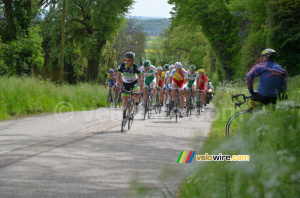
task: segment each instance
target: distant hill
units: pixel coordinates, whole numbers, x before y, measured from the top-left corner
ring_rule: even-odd
[[[134,18],[143,20],[154,19],[165,19],[167,18],[161,17],[153,17],[139,16],[133,16],[127,15],[126,18]]]
[[[170,19],[163,18],[161,19],[138,19],[137,17],[137,24],[138,24],[142,25],[145,32],[146,32],[147,36],[157,36],[164,30],[168,28],[171,23]]]
[[[138,25],[142,25],[145,32],[146,32],[147,36],[157,36],[164,30],[168,28],[171,23],[171,19],[169,19],[161,17],[152,17],[134,16],[125,16],[128,18],[134,19],[136,20]]]

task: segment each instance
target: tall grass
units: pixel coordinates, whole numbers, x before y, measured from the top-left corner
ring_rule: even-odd
[[[240,83],[227,85],[222,85],[218,87],[214,100],[216,107],[216,119],[213,124],[212,131],[203,149],[197,153],[202,154],[207,153],[217,155],[220,153],[231,155],[250,155],[250,162],[200,162],[194,161],[196,169],[192,171],[193,174],[183,183],[180,189],[180,197],[299,197],[300,193],[300,121],[300,109],[295,107],[300,105],[300,77],[291,78],[288,84],[289,89],[288,92],[289,100],[284,101],[277,104],[275,109],[269,108],[262,110],[258,110],[249,116],[249,118],[240,122],[241,129],[239,134],[228,140],[225,135],[225,126],[227,121],[235,110],[231,101],[231,94],[242,93],[247,93],[245,86],[241,87]]]
[[[67,85],[58,86],[48,81],[43,81],[38,79],[21,77],[23,78],[11,77],[10,78],[4,77],[0,77],[0,120],[27,115],[46,112],[53,113],[58,107],[60,112],[67,111],[75,111],[95,109],[96,108],[106,106],[106,101],[107,91],[102,86],[87,84],[80,84],[75,86]],[[65,107],[59,107],[59,104],[65,104]]]

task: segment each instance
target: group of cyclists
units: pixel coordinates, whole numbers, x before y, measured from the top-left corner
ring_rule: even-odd
[[[135,53],[131,52],[127,52],[124,56],[124,62],[120,64],[116,70],[110,69],[109,74],[107,78],[106,85],[114,86],[115,95],[117,95],[120,89],[127,91],[133,90],[135,93],[135,111],[138,112],[139,105],[144,105],[146,102],[147,93],[150,88],[153,90],[153,94],[156,95],[156,92],[159,91],[160,97],[160,104],[163,110],[167,112],[167,103],[169,106],[169,110],[173,108],[176,95],[176,89],[178,89],[180,101],[179,117],[182,118],[183,116],[184,100],[190,97],[191,91],[193,89],[194,98],[196,98],[197,90],[201,91],[201,111],[204,112],[204,106],[206,91],[207,93],[209,87],[213,87],[208,81],[208,79],[203,69],[196,70],[196,65],[190,65],[188,69],[183,68],[182,63],[177,62],[173,65],[166,64],[162,67],[160,66],[156,67],[152,65],[150,60],[145,60],[141,67],[140,67],[134,63]],[[123,116],[125,116],[125,107],[129,94],[127,93],[122,93],[123,101],[122,106],[123,112]],[[171,98],[169,98],[169,93],[163,90],[171,90]],[[143,97],[141,103],[139,99],[141,92]]]
[[[156,68],[148,59],[144,61],[141,67],[140,67],[134,63],[135,53],[131,52],[127,52],[124,56],[124,62],[120,64],[116,70],[110,69],[108,79],[107,77],[106,85],[114,86],[115,95],[117,95],[120,89],[128,91],[133,90],[135,94],[135,104],[136,112],[138,112],[139,101],[140,94],[143,93],[142,105],[145,104],[147,93],[149,88],[153,88],[154,96],[159,89],[160,95],[160,103],[164,110],[166,111],[167,100],[171,110],[174,105],[174,100],[176,96],[176,90],[178,90],[180,101],[179,117],[183,117],[183,111],[185,98],[189,98],[192,90],[195,98],[197,91],[195,90],[200,90],[201,94],[201,111],[204,111],[205,96],[208,89],[213,88],[206,75],[203,69],[196,70],[196,66],[191,64],[187,70],[184,69],[181,62],[177,62],[173,65],[166,64],[162,67],[160,66]],[[246,74],[246,79],[249,91],[252,96],[251,101],[254,102],[258,102],[266,105],[270,103],[275,104],[279,95],[287,89],[286,80],[286,71],[278,64],[274,60],[277,54],[275,50],[269,48],[262,51],[261,56],[261,61]],[[125,107],[129,94],[124,92],[122,95],[123,99],[122,107],[125,117]],[[253,81],[257,76],[259,78],[258,91],[253,91]],[[163,91],[167,89],[171,91],[171,99],[169,100],[167,92]]]

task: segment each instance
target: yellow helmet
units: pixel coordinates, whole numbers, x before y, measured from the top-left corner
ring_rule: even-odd
[[[199,68],[198,73],[205,73],[204,70],[205,69],[200,69]]]

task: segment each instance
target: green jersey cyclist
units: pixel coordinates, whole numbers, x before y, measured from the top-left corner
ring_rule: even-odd
[[[136,94],[140,94],[140,89],[143,88],[141,76],[141,73],[137,65],[133,63],[135,57],[135,53],[131,52],[126,52],[124,56],[124,62],[118,66],[117,71],[117,83],[127,91],[133,90]],[[122,93],[123,101],[122,107],[123,113],[123,119],[126,115],[125,114],[125,108],[129,94],[127,93]],[[138,111],[139,97],[139,95],[135,95],[136,107],[136,112]]]

